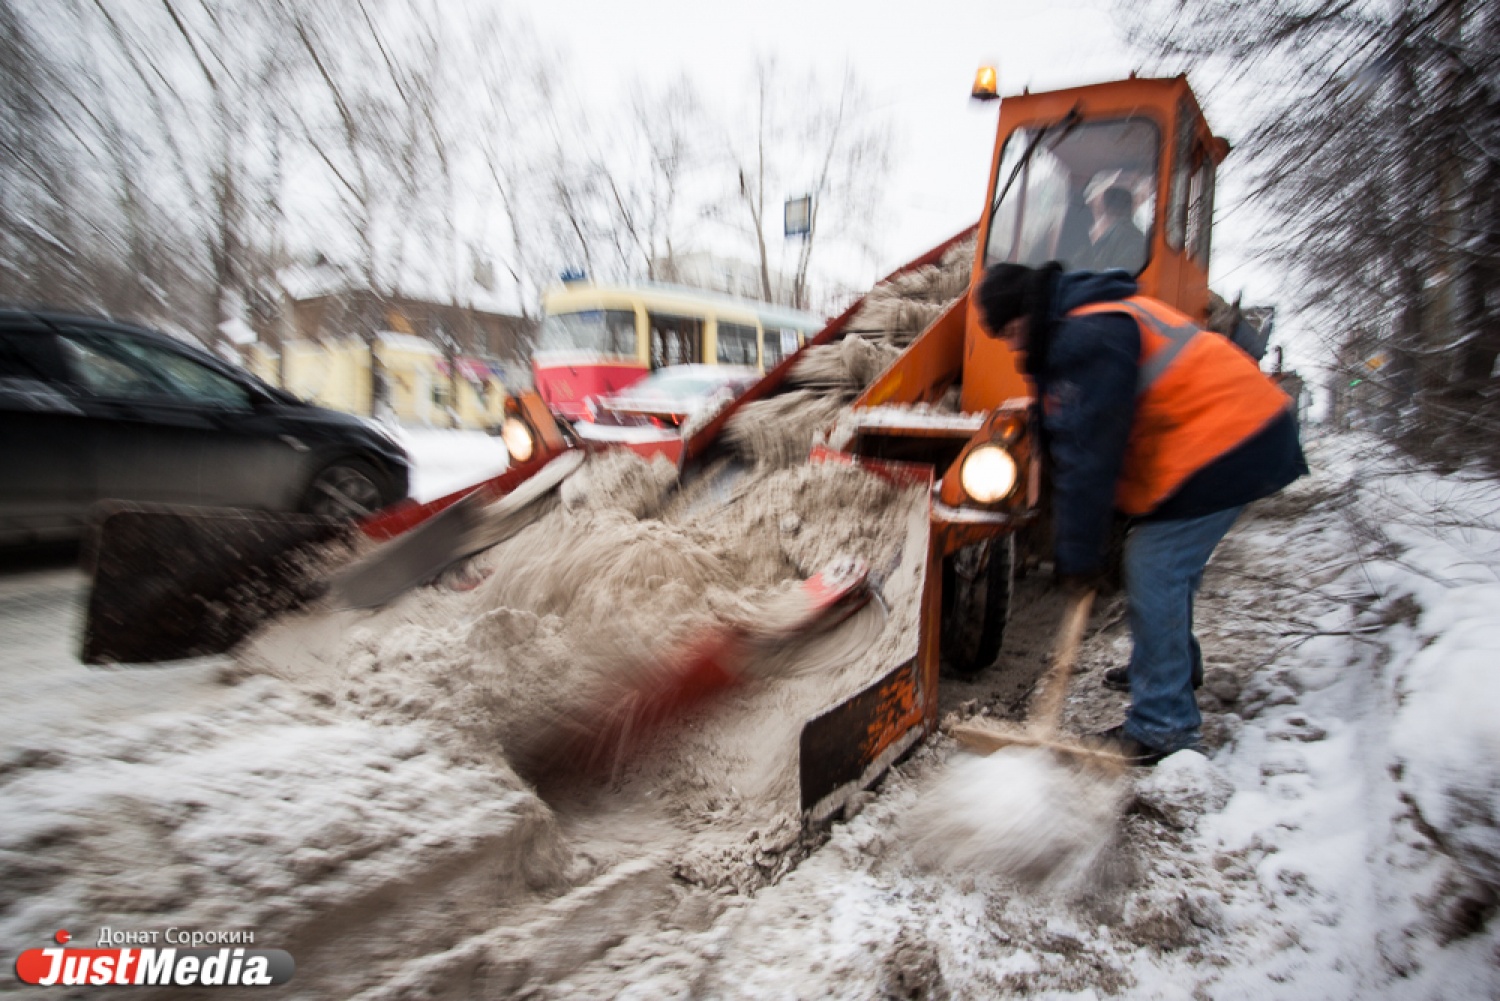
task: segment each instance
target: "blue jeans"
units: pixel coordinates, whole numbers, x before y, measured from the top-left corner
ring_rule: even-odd
[[[1145,745],[1165,752],[1191,747],[1199,742],[1201,720],[1192,685],[1202,674],[1201,653],[1192,631],[1193,600],[1212,552],[1243,510],[1242,506],[1194,518],[1143,522],[1132,527],[1125,543],[1124,561],[1129,621],[1134,641],[1128,672],[1133,700],[1124,725],[1124,734]]]

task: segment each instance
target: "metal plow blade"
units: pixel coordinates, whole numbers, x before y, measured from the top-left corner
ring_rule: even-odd
[[[898,568],[883,568],[880,588],[889,607],[905,604],[921,626],[875,680],[804,723],[799,742],[800,804],[806,820],[816,826],[835,816],[852,795],[868,787],[935,726],[937,702],[937,660],[936,625],[940,617],[940,558],[932,550],[929,501],[912,511]],[[812,462],[850,462],[899,486],[919,485],[930,499],[934,474],[930,466],[860,458],[818,447],[811,456]]]
[[[93,582],[89,595],[80,657],[84,663],[146,663],[226,652],[268,618],[312,600],[324,587],[320,570],[325,560],[346,556],[355,531],[354,526],[320,518],[235,510],[144,505],[115,505],[104,512],[92,535]]]
[[[851,795],[869,786],[924,735],[925,699],[916,658],[887,674],[860,692],[806,723],[799,739],[799,774],[802,811],[814,824],[821,823],[840,810]]]
[[[536,473],[497,500],[491,490],[482,486],[338,574],[332,583],[332,601],[336,607],[377,608],[409,590],[433,578],[457,562],[509,539],[539,517],[542,509],[538,502],[583,464],[586,453],[571,450],[549,460]]]

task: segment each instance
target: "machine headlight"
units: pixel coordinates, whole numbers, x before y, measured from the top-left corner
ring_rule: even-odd
[[[978,503],[991,504],[1003,499],[1011,493],[1017,481],[1017,467],[1013,458],[1003,447],[996,445],[984,445],[974,449],[965,457],[960,472],[961,483],[968,496]]]
[[[533,435],[526,423],[518,418],[511,417],[502,422],[501,437],[511,457],[515,462],[522,463],[528,461],[533,455],[535,447]]]

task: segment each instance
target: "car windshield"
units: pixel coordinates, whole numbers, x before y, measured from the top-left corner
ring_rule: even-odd
[[[548,315],[543,322],[539,349],[543,351],[581,351],[607,354],[636,356],[636,333],[634,313],[628,310],[590,310],[581,312]]]
[[[991,215],[985,263],[1012,262],[1034,266],[1056,259],[1072,270],[1123,268],[1137,274],[1147,263],[1156,196],[1160,138],[1156,124],[1142,117],[1080,125],[1038,137],[1039,129],[1019,129],[1007,139],[999,169],[1000,185],[1011,181]]]

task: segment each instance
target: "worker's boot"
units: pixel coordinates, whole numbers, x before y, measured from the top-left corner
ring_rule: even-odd
[[[1093,735],[1094,740],[1109,750],[1119,754],[1128,766],[1151,767],[1175,752],[1161,750],[1142,743],[1124,733],[1124,725],[1119,725]]]
[[[1110,668],[1104,672],[1102,679],[1103,686],[1114,691],[1130,692],[1130,685],[1128,667]],[[1195,691],[1202,686],[1204,672],[1201,648],[1197,638],[1193,635],[1190,639],[1192,663],[1192,686]]]
[[[1124,692],[1130,692],[1130,681],[1127,667],[1119,667],[1106,670],[1102,678],[1103,686],[1112,690]],[[1202,687],[1203,677],[1201,663],[1195,663],[1192,679],[1192,687],[1196,690]]]

